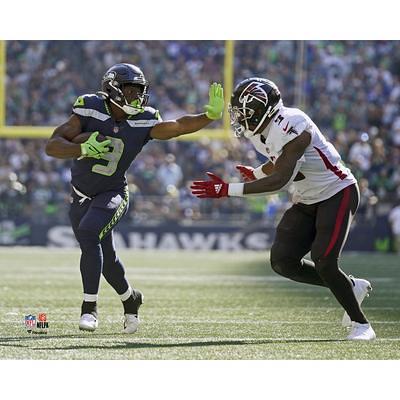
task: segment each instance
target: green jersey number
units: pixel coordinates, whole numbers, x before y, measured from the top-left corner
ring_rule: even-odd
[[[106,165],[99,164],[95,164],[92,168],[92,172],[93,172],[107,176],[113,175],[117,169],[118,163],[122,155],[124,147],[124,143],[121,139],[112,137],[106,136],[106,138],[111,140],[110,146],[114,147],[111,151],[107,153],[102,156],[102,159],[107,161]]]

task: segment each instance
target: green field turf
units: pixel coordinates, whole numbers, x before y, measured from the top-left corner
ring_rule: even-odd
[[[93,333],[79,331],[77,327],[82,299],[78,250],[2,248],[0,254],[0,359],[189,359],[193,360],[234,359],[400,359],[400,259],[393,255],[371,254],[348,254],[343,256],[342,268],[348,273],[370,279],[374,288],[371,296],[364,301],[364,309],[374,326],[378,339],[373,342],[364,343],[344,341],[346,330],[339,325],[344,313],[327,289],[291,282],[275,274],[266,263],[268,254],[260,252],[228,253],[121,251],[120,255],[125,264],[130,281],[145,293],[145,302],[141,309],[141,326],[135,335],[122,335],[122,307],[118,298],[106,282],[102,279],[99,303],[99,329]],[[50,323],[48,335],[30,335],[24,330],[23,319],[25,314],[46,312]]]

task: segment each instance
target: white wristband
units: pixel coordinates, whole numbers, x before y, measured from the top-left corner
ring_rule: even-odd
[[[228,188],[228,196],[230,197],[234,196],[238,197],[242,197],[244,196],[243,192],[244,188],[244,183],[229,183]]]
[[[254,175],[256,179],[261,179],[268,176],[268,175],[264,173],[262,169],[263,165],[260,165],[260,166],[254,169],[253,172]]]

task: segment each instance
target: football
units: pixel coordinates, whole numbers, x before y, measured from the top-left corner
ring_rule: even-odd
[[[74,143],[80,144],[86,142],[93,132],[84,132],[86,133],[82,133],[74,137],[71,141]],[[104,135],[98,134],[97,138],[95,139],[99,142],[101,142],[107,139],[106,138]]]

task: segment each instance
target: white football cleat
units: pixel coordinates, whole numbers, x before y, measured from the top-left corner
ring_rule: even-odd
[[[376,335],[373,329],[370,324],[371,323],[360,324],[362,323],[352,322],[350,334],[347,336],[347,340],[363,340],[367,341],[376,339]]]
[[[369,296],[369,292],[372,291],[372,287],[369,281],[362,279],[355,278],[350,275],[349,277],[354,281],[353,291],[355,295],[357,301],[360,306],[364,299],[364,298]],[[351,322],[350,318],[347,313],[348,312],[345,312],[342,319],[342,326],[345,327],[349,327],[351,326]]]
[[[138,328],[140,322],[139,317],[137,314],[124,314],[124,326],[123,333],[131,334],[136,332]]]
[[[133,290],[133,294],[135,298],[134,302],[134,306],[133,310],[137,310],[132,313],[128,313],[124,314],[124,326],[123,333],[129,334],[134,333],[136,332],[140,323],[140,320],[138,315],[138,311],[140,307],[144,300],[144,296],[143,293],[138,290]]]
[[[98,322],[96,317],[92,314],[83,314],[80,318],[79,324],[79,328],[80,330],[89,331],[95,331],[95,330],[98,326]]]

